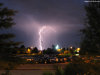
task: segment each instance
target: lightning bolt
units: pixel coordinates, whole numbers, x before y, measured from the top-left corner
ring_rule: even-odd
[[[39,34],[39,42],[40,50],[43,50],[42,43],[43,42],[42,37],[42,33],[46,28],[46,26],[44,26],[40,29]]]
[[[47,29],[49,29],[53,31],[53,32],[57,32],[51,27],[47,26],[42,26],[44,27],[40,28],[39,33],[39,44],[40,50],[43,50],[42,44],[43,42],[42,33]]]

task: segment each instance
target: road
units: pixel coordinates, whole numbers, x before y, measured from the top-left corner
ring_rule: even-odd
[[[55,73],[55,66],[60,66],[58,67],[64,68],[66,65],[67,64],[69,63],[62,63],[60,64],[26,64],[18,66],[16,69],[10,71],[11,75],[41,75],[45,72],[50,72]],[[0,70],[0,75],[4,72],[4,70]]]

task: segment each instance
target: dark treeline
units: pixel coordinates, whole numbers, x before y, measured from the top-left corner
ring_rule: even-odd
[[[12,69],[12,68],[16,66],[14,65],[17,65],[19,63],[20,59],[21,58],[15,57],[14,52],[15,49],[16,51],[16,47],[22,42],[15,42],[11,39],[15,37],[15,35],[11,33],[8,33],[6,30],[10,28],[14,25],[16,24],[13,22],[13,16],[18,12],[12,9],[10,9],[6,7],[5,8],[1,2],[0,5],[0,31],[1,29],[0,36],[0,69],[4,68],[5,69]],[[6,32],[7,33],[3,33],[2,30]]]
[[[83,37],[81,43],[81,54],[97,55],[100,55],[100,3],[90,3],[85,6],[86,14],[85,22],[84,25],[85,23],[85,28],[81,30],[81,31],[83,35]]]

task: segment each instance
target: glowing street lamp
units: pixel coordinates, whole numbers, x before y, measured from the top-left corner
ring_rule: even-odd
[[[77,48],[77,52],[81,51],[80,50],[80,48]]]
[[[70,49],[74,48],[72,47],[71,45]]]
[[[80,48],[76,48],[78,49],[74,50],[78,53],[74,55],[78,56],[79,56],[79,54]]]
[[[29,53],[31,53],[31,49],[28,48],[27,51],[27,53],[31,54]]]
[[[29,48],[33,49],[35,47],[32,46]]]

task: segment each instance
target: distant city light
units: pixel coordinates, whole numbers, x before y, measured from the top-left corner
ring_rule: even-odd
[[[30,48],[32,49],[35,48],[31,46]]]
[[[79,56],[79,54],[74,54],[77,56]]]
[[[27,53],[31,54],[29,53],[31,53],[31,49],[28,48],[27,51]]]
[[[77,48],[77,52],[81,51],[80,50],[80,48]]]
[[[63,49],[57,49],[58,53],[59,52]]]
[[[70,49],[74,48],[72,47],[71,45]]]
[[[56,48],[57,51],[59,49],[59,45],[57,45]]]

